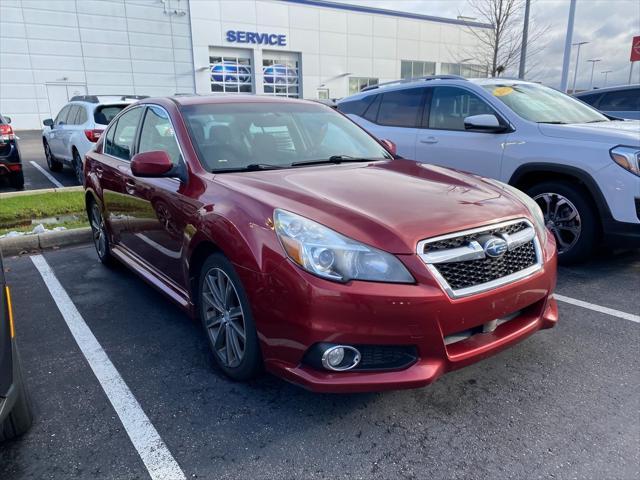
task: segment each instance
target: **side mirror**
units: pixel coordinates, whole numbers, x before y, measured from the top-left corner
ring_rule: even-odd
[[[398,154],[397,153],[397,147],[395,143],[390,140],[386,139],[381,139],[383,140],[379,140],[383,147],[388,150],[388,151],[394,155]]]
[[[54,123],[52,119],[50,118],[43,120],[43,125],[48,127],[53,128]]]
[[[479,115],[475,115],[464,118],[464,122],[465,130],[490,133],[498,133],[506,131],[507,127],[501,124],[496,116],[492,114],[483,114]]]
[[[5,116],[4,118],[7,124],[11,124],[11,117]]]
[[[130,165],[133,175],[137,177],[148,177],[148,178],[173,176],[173,165],[167,153],[164,151],[156,150],[158,151],[150,151],[136,154],[132,159]]]

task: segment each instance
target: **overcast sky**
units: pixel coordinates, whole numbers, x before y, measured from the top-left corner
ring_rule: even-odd
[[[586,63],[587,59],[603,59],[595,66],[594,85],[601,86],[605,76],[599,72],[612,69],[607,81],[609,85],[627,83],[630,64],[629,60],[632,36],[640,35],[640,0],[577,0],[577,4],[573,42],[584,41],[592,42],[581,47],[579,68],[576,89],[588,88],[591,71],[591,63]],[[569,0],[532,0],[531,20],[540,26],[549,26],[549,31],[544,40],[545,50],[530,61],[534,66],[529,73],[528,79],[542,81],[557,88],[560,83],[564,45],[569,9]],[[459,15],[474,16],[473,11],[469,6],[469,2],[482,0],[335,0],[340,2],[454,18]],[[569,88],[571,86],[575,64],[575,48],[571,60]],[[635,82],[640,82],[640,61],[635,66],[633,76]]]

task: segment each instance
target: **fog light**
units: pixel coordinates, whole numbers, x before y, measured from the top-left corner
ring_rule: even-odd
[[[349,370],[357,366],[361,358],[360,352],[354,347],[342,345],[336,345],[328,348],[323,352],[322,359],[322,366],[328,370],[341,371]]]

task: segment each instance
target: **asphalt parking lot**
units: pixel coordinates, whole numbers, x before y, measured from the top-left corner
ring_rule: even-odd
[[[590,302],[590,309],[561,301],[559,324],[486,361],[447,375],[425,389],[374,394],[324,395],[311,393],[268,375],[248,384],[234,383],[216,371],[199,326],[125,268],[108,269],[99,263],[91,245],[44,253],[44,259],[142,409],[185,478],[396,478],[499,479],[506,478],[635,479],[640,475],[640,396],[639,323],[640,251],[594,259],[589,265],[561,269],[557,292],[567,298]],[[78,346],[31,257],[6,258],[7,281],[12,285],[19,343],[27,381],[37,410],[33,429],[18,440],[0,446],[0,479],[36,478],[149,478],[149,473],[108,397]],[[628,318],[592,310],[595,305],[630,313]]]
[[[19,138],[19,145],[25,178],[25,190],[31,190],[49,188],[54,188],[62,186],[76,186],[77,182],[72,169],[66,166],[61,172],[52,172],[48,169],[41,139],[42,134],[40,130],[30,130],[28,131],[19,131],[15,133]],[[2,176],[0,178],[0,193],[15,191]]]

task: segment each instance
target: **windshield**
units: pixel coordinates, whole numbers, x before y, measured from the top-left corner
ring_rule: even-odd
[[[240,170],[249,166],[278,167],[290,167],[294,163],[342,159],[366,159],[379,160],[392,158],[390,154],[375,140],[352,122],[330,108],[319,104],[285,103],[270,102],[266,103],[249,102],[240,103],[191,105],[183,108],[183,113],[201,162],[208,171]]]
[[[608,121],[607,117],[592,108],[565,94],[545,86],[534,84],[522,84],[496,83],[482,86],[511,109],[517,114],[527,120],[539,123],[556,123],[560,124],[581,123],[588,123]]]

